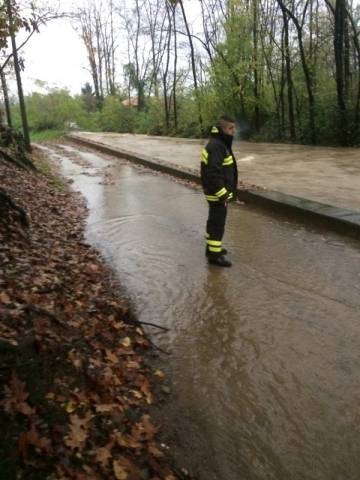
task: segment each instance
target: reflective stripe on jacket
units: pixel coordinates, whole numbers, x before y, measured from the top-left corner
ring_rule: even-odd
[[[221,138],[221,134],[213,129],[211,137],[205,148],[203,149],[201,157],[201,179],[203,190],[208,201],[222,201],[234,199],[236,194],[237,181],[238,177],[236,160],[231,149],[224,142]]]

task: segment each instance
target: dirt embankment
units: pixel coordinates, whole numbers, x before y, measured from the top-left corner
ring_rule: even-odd
[[[35,152],[34,159],[38,171],[28,171],[6,161],[0,161],[0,186],[18,207],[0,201],[0,430],[0,465],[1,479],[66,479],[171,480],[184,478],[185,474],[174,467],[166,447],[157,441],[158,429],[149,415],[150,406],[159,401],[164,374],[153,366],[151,345],[140,325],[133,318],[126,302],[119,297],[116,281],[95,250],[84,243],[83,231],[86,208],[82,200],[53,174],[40,152]]]

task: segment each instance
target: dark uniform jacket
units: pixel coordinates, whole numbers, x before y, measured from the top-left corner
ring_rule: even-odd
[[[212,127],[210,139],[202,153],[201,166],[201,180],[203,189],[207,200],[216,202],[223,201],[227,201],[235,199],[238,178],[238,174],[236,160],[232,151],[232,137],[223,133],[219,128]]]

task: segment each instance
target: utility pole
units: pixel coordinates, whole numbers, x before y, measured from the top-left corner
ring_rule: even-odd
[[[28,124],[25,104],[22,85],[21,79],[21,75],[19,61],[17,51],[14,27],[13,20],[13,15],[12,11],[11,0],[6,0],[7,11],[9,20],[9,27],[12,46],[14,62],[14,65],[16,77],[18,92],[19,103],[22,122],[23,131],[25,143],[26,150],[30,152],[31,150],[29,130]]]

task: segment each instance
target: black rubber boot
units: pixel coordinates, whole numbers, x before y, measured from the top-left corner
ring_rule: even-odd
[[[221,255],[225,255],[229,253],[228,252],[225,248],[222,248],[221,251]],[[209,258],[210,254],[208,247],[206,247],[206,252],[205,254],[207,258],[208,256]]]
[[[222,267],[231,267],[232,265],[232,263],[222,255],[218,255],[220,256],[208,256],[208,263],[212,265],[216,265]]]

